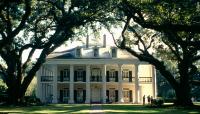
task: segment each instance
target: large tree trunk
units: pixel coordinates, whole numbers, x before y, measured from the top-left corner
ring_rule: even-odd
[[[174,103],[175,106],[192,106],[193,104],[191,100],[190,94],[191,93],[187,91],[189,90],[185,89],[187,88],[181,87],[177,90],[175,90],[176,95],[176,99]]]
[[[8,87],[7,92],[8,95],[7,104],[12,105],[19,105],[22,99],[20,98],[20,94],[19,85],[16,85]]]
[[[189,77],[190,75],[189,71],[190,65],[188,61],[189,61],[189,57],[187,53],[185,54],[184,52],[184,59],[181,61],[180,62],[178,65],[179,72],[180,76],[179,86],[176,90],[175,88],[176,96],[176,98],[175,105],[180,106],[192,106],[193,104],[191,98],[191,94],[190,96],[191,89],[189,81]]]

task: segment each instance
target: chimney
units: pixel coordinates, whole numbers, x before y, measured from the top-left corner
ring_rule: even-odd
[[[103,38],[103,47],[106,47],[106,35],[104,33]]]
[[[90,47],[89,46],[89,35],[87,35],[86,40],[86,48]]]

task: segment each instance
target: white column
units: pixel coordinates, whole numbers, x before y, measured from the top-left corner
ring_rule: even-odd
[[[55,103],[59,102],[57,100],[57,65],[55,65],[57,64],[53,65],[53,69],[52,69],[54,74],[53,77],[53,101],[51,102]]]
[[[156,98],[157,93],[157,89],[156,78],[156,70],[153,65],[151,65],[152,79],[152,84],[153,88],[152,86],[153,90],[153,98]]]
[[[118,96],[118,102],[123,103],[124,101],[123,97],[123,93],[122,80],[122,65],[121,64],[117,66],[119,67],[118,71],[118,80],[119,78],[118,90],[119,90],[118,94],[119,98]]]
[[[90,103],[90,94],[91,96],[90,89],[90,65],[86,65],[86,99],[85,103]]]
[[[138,99],[139,89],[139,85],[138,72],[138,64],[135,64],[135,103],[137,104],[138,103]]]
[[[103,65],[102,72],[102,99],[103,97],[102,101],[103,99],[102,103],[106,103],[106,65]]]
[[[69,92],[70,90],[69,97],[69,103],[72,103],[70,104],[74,103],[74,65],[70,65],[70,83]]]

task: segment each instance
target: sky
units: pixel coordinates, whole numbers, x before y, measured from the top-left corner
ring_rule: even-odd
[[[102,45],[103,43],[103,36],[105,33],[106,37],[106,45],[109,46],[115,46],[112,35],[105,29],[101,31],[100,34],[100,38],[98,38],[98,40],[95,39],[93,35],[89,35],[89,45],[91,44],[95,44]],[[59,47],[55,50],[53,51],[56,52],[62,51],[66,50],[79,46],[85,45],[86,43],[86,37],[83,37],[81,41],[67,41],[66,44],[64,44]],[[24,51],[23,54],[22,58],[22,62],[25,62],[27,58],[30,51],[30,49],[28,49]],[[118,39],[120,36],[120,29],[116,29],[118,28],[114,29],[113,30],[113,31],[115,39]],[[34,54],[32,60],[35,61],[36,59],[37,58],[38,58],[41,52],[41,50],[37,50]]]

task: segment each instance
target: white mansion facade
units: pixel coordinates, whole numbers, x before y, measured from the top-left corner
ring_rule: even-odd
[[[36,94],[39,99],[43,102],[64,103],[141,103],[143,95],[148,95],[156,97],[156,79],[154,66],[144,62],[141,62],[135,57],[126,52],[115,47],[106,46],[106,38],[104,38],[103,46],[89,46],[89,40],[87,37],[86,46],[78,47],[66,51],[60,52],[55,52],[49,55],[46,62],[40,69],[37,73],[37,89]]]

